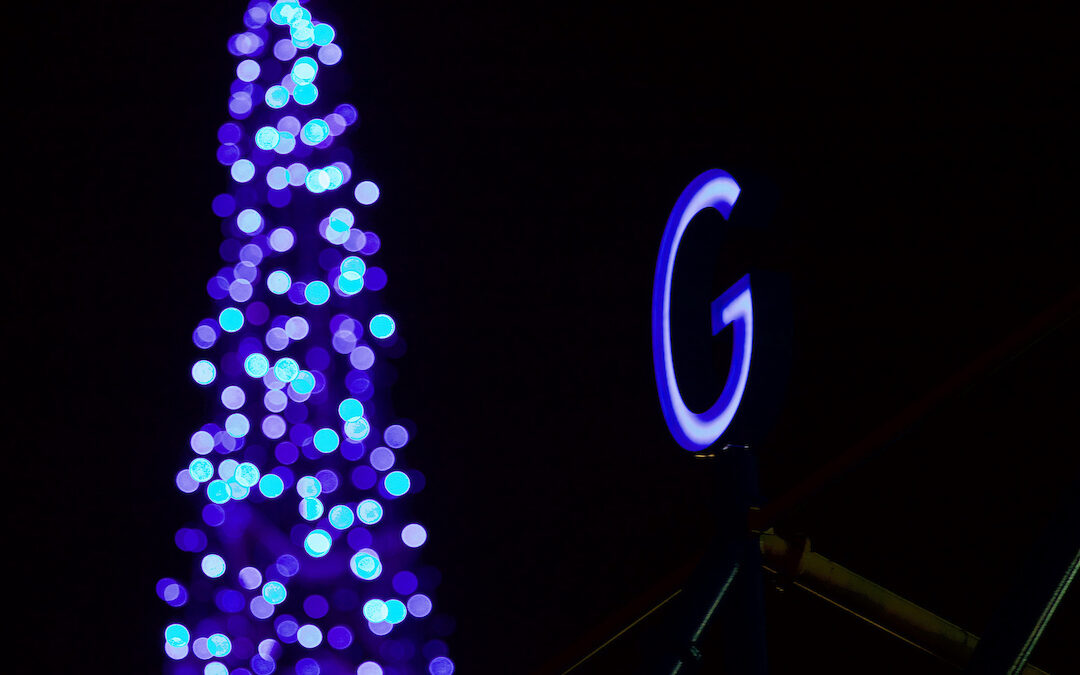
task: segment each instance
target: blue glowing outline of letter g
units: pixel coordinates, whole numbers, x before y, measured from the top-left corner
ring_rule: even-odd
[[[711,303],[712,334],[716,336],[728,323],[733,325],[734,334],[731,364],[723,391],[714,404],[703,413],[692,413],[682,398],[674,371],[671,343],[670,310],[672,278],[677,251],[686,228],[693,217],[705,208],[714,207],[727,220],[740,192],[739,186],[729,174],[721,170],[713,169],[700,174],[684,189],[671,213],[663,234],[654,281],[652,311],[652,334],[654,369],[661,406],[667,425],[676,441],[687,450],[698,451],[714,443],[731,424],[744,393],[749,373],[753,336],[753,312],[749,274],[745,275]]]

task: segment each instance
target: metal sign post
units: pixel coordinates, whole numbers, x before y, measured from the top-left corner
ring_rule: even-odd
[[[727,445],[709,459],[718,474],[718,529],[709,549],[679,598],[678,618],[673,622],[671,638],[676,655],[663,672],[682,675],[698,671],[706,657],[701,648],[708,628],[716,622],[722,623],[720,655],[725,671],[755,675],[767,671],[762,590],[761,555],[757,536],[749,530],[746,515],[751,506],[756,506],[758,486],[756,459],[750,446]],[[698,452],[714,444],[731,425],[748,386],[754,340],[754,312],[750,275],[746,274],[709,304],[712,335],[730,326],[733,333],[731,357],[722,393],[704,412],[693,412],[687,404],[676,377],[671,325],[672,285],[679,246],[694,215],[710,207],[728,219],[741,190],[729,173],[712,169],[695,178],[679,196],[663,234],[654,283],[653,300],[653,345],[654,367],[661,407],[672,437],[685,449]]]

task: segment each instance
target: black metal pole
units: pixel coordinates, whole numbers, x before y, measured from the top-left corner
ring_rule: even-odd
[[[719,520],[717,532],[700,564],[682,592],[679,616],[674,625],[676,654],[666,671],[674,675],[688,675],[699,671],[703,662],[721,663],[725,672],[753,675],[765,675],[767,669],[760,547],[756,536],[748,528],[745,515],[750,507],[758,504],[758,488],[756,459],[750,447],[727,445],[713,459],[719,475],[717,496]],[[714,623],[721,623],[718,654],[704,654],[703,644],[707,631]]]

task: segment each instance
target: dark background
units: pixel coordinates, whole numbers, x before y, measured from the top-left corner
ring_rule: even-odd
[[[710,537],[713,477],[670,440],[655,398],[649,329],[652,279],[662,227],[682,187],[709,167],[729,170],[750,194],[768,194],[773,238],[754,261],[786,275],[791,290],[792,368],[776,423],[758,443],[763,498],[773,498],[1077,287],[1076,159],[1065,143],[1074,124],[1069,22],[1054,14],[956,13],[661,3],[662,7],[448,6],[317,1],[335,23],[362,122],[349,141],[383,189],[374,224],[408,354],[399,361],[395,408],[418,426],[409,462],[429,477],[416,506],[432,534],[426,555],[444,574],[435,602],[458,618],[450,649],[462,672],[511,673],[567,667],[606,638],[596,627],[694,556]],[[216,268],[220,229],[208,203],[228,182],[213,156],[233,65],[224,41],[241,27],[242,3],[116,3],[57,6],[27,21],[28,46],[9,58],[8,96],[19,112],[8,131],[24,147],[8,202],[9,382],[13,394],[8,519],[17,526],[8,581],[21,597],[8,616],[28,615],[19,657],[47,673],[58,656],[87,672],[154,672],[164,616],[152,586],[179,558],[170,540],[181,519],[172,479],[204,405],[189,377],[192,327],[212,306],[203,289]],[[786,528],[809,534],[816,550],[977,634],[984,628],[1021,560],[1080,467],[1075,431],[1078,320],[1066,313],[1035,343],[1029,340],[896,438],[886,450],[785,517]],[[813,598],[769,588],[767,594],[772,672],[950,672],[930,658]],[[1080,623],[1074,589],[1031,660],[1053,673],[1068,672],[1078,661],[1068,640]]]

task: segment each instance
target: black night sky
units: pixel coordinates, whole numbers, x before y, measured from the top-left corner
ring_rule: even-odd
[[[341,85],[362,116],[348,142],[383,192],[373,216],[390,282],[385,292],[409,349],[397,363],[394,409],[418,428],[407,460],[428,478],[412,507],[432,535],[426,559],[443,573],[436,602],[457,621],[449,643],[460,673],[561,672],[635,617],[627,608],[694,560],[712,535],[715,476],[672,441],[660,412],[652,369],[649,308],[660,234],[677,196],[692,178],[711,167],[730,171],[768,230],[743,252],[717,252],[718,284],[730,284],[734,264],[770,270],[790,288],[790,366],[767,426],[755,430],[763,504],[783,493],[1042,314],[1041,325],[886,440],[871,457],[783,516],[777,527],[810,536],[815,550],[979,635],[1080,469],[1076,435],[1080,281],[1076,157],[1065,143],[1075,125],[1073,31],[1065,16],[985,8],[969,11],[796,8],[747,3],[533,6],[313,0],[336,25],[345,56]],[[221,231],[208,203],[227,186],[227,173],[213,160],[233,65],[224,42],[241,28],[242,2],[122,2],[55,7],[36,19],[48,40],[12,55],[33,77],[8,89],[20,112],[8,129],[25,147],[8,200],[9,363],[13,364],[8,519],[19,531],[8,551],[8,618],[30,639],[9,647],[28,672],[156,672],[166,612],[153,590],[157,577],[181,573],[171,534],[191,515],[171,481],[204,414],[203,394],[190,382],[191,330],[213,308],[204,286],[217,268]],[[958,673],[819,600],[769,586],[765,591],[771,673]],[[1075,669],[1080,607],[1074,587],[1031,659],[1055,675]],[[650,640],[644,632],[576,672],[623,672]]]

